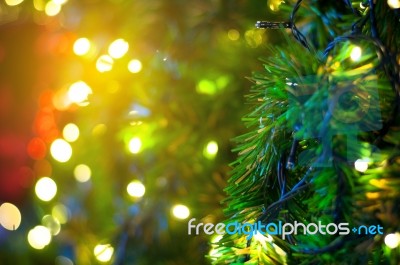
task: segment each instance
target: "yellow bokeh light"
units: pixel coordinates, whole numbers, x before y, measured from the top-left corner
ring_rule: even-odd
[[[33,3],[35,9],[39,11],[43,11],[45,7],[45,5],[44,0],[34,0]]]
[[[20,226],[21,220],[21,214],[18,208],[14,205],[10,203],[3,203],[0,207],[0,224],[6,229],[12,231],[16,230]]]
[[[98,244],[100,245],[96,245],[94,249],[94,254],[97,260],[98,260],[101,262],[107,262],[111,260],[114,250],[114,248],[109,244]]]
[[[172,214],[178,219],[183,219],[181,220],[188,218],[190,214],[190,211],[188,207],[184,205],[180,204],[176,204],[178,205],[173,206],[172,210]]]
[[[269,0],[269,7],[271,10],[272,11],[278,11],[280,7],[280,5],[285,1],[279,0]]]
[[[69,142],[75,142],[78,138],[80,133],[79,129],[77,125],[72,123],[70,123],[66,125],[63,130],[63,135],[64,139],[68,141]]]
[[[18,5],[24,1],[25,0],[5,0],[5,3],[10,6],[14,6]]]
[[[400,0],[387,0],[387,4],[388,4],[390,8],[395,9],[396,9],[400,8]]]
[[[204,149],[203,154],[206,158],[211,159],[215,158],[218,152],[218,145],[216,141],[212,141],[208,142]]]
[[[52,0],[53,2],[59,5],[63,5],[69,1],[67,0]]]
[[[393,249],[399,246],[400,242],[400,234],[398,233],[393,233],[386,235],[384,240],[385,244],[390,248]]]
[[[86,54],[90,51],[91,45],[89,39],[85,38],[80,38],[75,41],[73,46],[73,50],[76,55],[82,56]]]
[[[357,47],[353,47],[351,51],[350,58],[351,56],[351,60],[355,61],[359,61],[361,57],[362,53],[362,51],[360,47],[356,46]]]
[[[130,61],[128,65],[128,70],[132,73],[136,73],[140,72],[142,68],[142,64],[140,60],[134,59]]]
[[[228,38],[233,41],[235,41],[239,39],[240,35],[239,31],[235,29],[230,29],[228,32]]]
[[[136,180],[131,182],[130,182],[127,187],[127,191],[130,196],[138,198],[143,197],[143,196],[145,193],[145,187],[140,181]]]
[[[56,3],[55,1],[49,1],[45,6],[45,11],[46,15],[51,16],[55,16],[60,13],[61,9],[61,5]]]
[[[141,139],[137,137],[132,138],[129,142],[129,151],[134,154],[136,154],[140,152],[141,151],[142,143]]]
[[[58,235],[61,230],[61,226],[59,222],[54,216],[50,215],[45,215],[42,219],[42,224],[49,230],[52,235]]]
[[[114,61],[112,57],[108,55],[101,55],[98,59],[96,63],[96,69],[100,72],[105,72],[110,71],[112,70]]]
[[[50,152],[53,158],[58,161],[63,163],[68,161],[71,158],[72,154],[72,148],[70,144],[66,141],[62,139],[57,139],[51,144],[50,151]]]
[[[66,207],[62,204],[56,204],[52,209],[52,216],[59,221],[60,224],[64,224],[68,221],[69,211],[67,207]]]
[[[74,172],[75,179],[79,182],[87,182],[91,177],[91,171],[90,167],[84,164],[80,164],[75,167]]]
[[[67,89],[60,89],[54,93],[52,100],[52,102],[54,106],[57,110],[64,111],[68,109],[72,103],[68,96]]]
[[[363,159],[358,159],[354,162],[354,166],[357,171],[361,172],[365,172],[368,168],[368,161],[367,161]]]
[[[110,45],[108,49],[108,52],[110,56],[116,59],[119,58],[123,57],[127,52],[129,48],[129,43],[127,42],[123,39],[118,39],[113,42]]]
[[[252,30],[247,30],[244,35],[245,39],[247,43],[251,48],[255,48],[262,44],[263,40],[262,30],[256,29],[250,29]]]
[[[39,179],[36,184],[35,187],[35,192],[38,198],[44,201],[48,201],[52,200],[55,196],[57,192],[57,186],[53,179],[46,177],[42,177],[44,178]]]
[[[42,226],[36,226],[28,232],[28,242],[31,246],[32,247],[36,249],[42,249],[46,246],[51,242],[51,234],[49,230],[46,227]]]
[[[70,101],[78,104],[83,102],[87,100],[89,94],[92,94],[92,90],[85,82],[81,81],[78,81],[70,85],[69,89],[67,94]]]

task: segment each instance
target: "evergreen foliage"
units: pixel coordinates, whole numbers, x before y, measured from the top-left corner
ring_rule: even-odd
[[[305,235],[301,232],[297,235],[291,235],[282,240],[281,235],[256,233],[249,241],[244,234],[225,235],[214,245],[215,251],[211,257],[213,264],[398,264],[400,260],[398,248],[391,249],[384,242],[386,235],[399,231],[400,174],[399,143],[399,47],[400,41],[399,10],[391,8],[386,1],[287,1],[280,6],[282,17],[287,18],[280,26],[289,25],[292,34],[280,48],[273,45],[266,46],[269,56],[262,58],[265,70],[253,73],[253,86],[246,98],[252,109],[243,119],[249,131],[236,138],[238,158],[232,163],[233,171],[226,190],[227,194],[225,214],[229,217],[225,222],[252,223],[311,223],[348,223],[350,229],[363,225],[381,225],[384,230],[383,235],[377,234],[358,235],[352,231],[347,235]],[[277,30],[284,35],[290,34],[289,30]],[[368,170],[360,169],[359,165],[367,165]]]

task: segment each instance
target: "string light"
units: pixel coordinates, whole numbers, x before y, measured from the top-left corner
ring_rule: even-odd
[[[100,245],[96,245],[94,249],[94,254],[97,260],[101,262],[107,262],[111,260],[114,250],[114,248],[109,244],[98,244]]]
[[[127,52],[129,48],[129,43],[127,42],[123,39],[118,39],[113,42],[110,45],[108,49],[108,52],[110,56],[116,59],[123,57]]]
[[[21,214],[18,208],[14,205],[10,203],[3,203],[0,207],[0,224],[6,229],[12,231],[16,230],[20,226],[21,220]]]
[[[360,47],[356,46],[352,48],[350,56],[353,61],[359,61],[361,57],[362,53],[362,51]]]
[[[44,201],[48,201],[52,200],[55,196],[57,192],[57,186],[55,182],[50,178],[46,177],[43,177],[37,181],[35,188],[35,192],[38,198]]]
[[[64,140],[62,139],[57,139],[51,144],[50,151],[50,152],[53,158],[59,162],[63,162],[62,163],[66,162],[71,158],[72,154],[72,148],[70,144]]]
[[[90,43],[89,39],[85,38],[80,38],[75,41],[73,46],[73,50],[76,55],[81,56],[85,55],[89,52],[91,47],[91,43]]]
[[[354,164],[355,169],[360,172],[365,172],[368,168],[368,161],[367,161],[363,159],[357,159]]]
[[[85,82],[81,81],[78,81],[70,85],[69,89],[67,94],[70,101],[78,104],[83,102],[87,100],[89,94],[92,94],[92,90]]]
[[[63,135],[64,139],[68,141],[69,142],[75,142],[79,137],[80,133],[79,129],[77,125],[72,123],[70,123],[66,125],[63,130]]]
[[[27,235],[28,242],[31,246],[32,247],[36,249],[42,249],[46,246],[51,242],[51,234],[49,230],[46,227],[42,226],[36,226],[28,232],[28,237]]]
[[[135,59],[134,59],[130,61],[128,65],[128,70],[132,73],[136,73],[140,72],[142,68],[142,64],[139,60]]]
[[[384,240],[385,244],[390,248],[393,249],[399,246],[400,242],[400,234],[398,233],[393,233],[386,235]]]
[[[79,182],[86,182],[90,180],[91,176],[91,171],[90,167],[84,164],[80,164],[75,167],[74,172],[75,179]]]
[[[10,6],[14,6],[18,5],[24,1],[25,0],[5,0],[5,3]]]
[[[108,55],[101,55],[98,59],[96,63],[96,69],[100,72],[105,72],[110,71],[112,70],[114,61],[112,57]]]
[[[61,10],[61,5],[53,1],[49,1],[45,6],[45,11],[46,15],[51,16],[56,16]]]
[[[140,152],[141,151],[142,143],[141,139],[137,137],[132,138],[129,142],[129,151],[134,154],[136,154]]]
[[[388,4],[390,8],[395,9],[399,9],[400,7],[400,0],[388,0],[387,3]]]
[[[216,141],[212,141],[208,142],[203,152],[203,154],[206,158],[211,159],[215,158],[218,152],[218,145]]]
[[[136,180],[131,182],[130,182],[127,187],[127,191],[130,196],[138,198],[143,197],[143,196],[145,193],[145,187],[140,181]]]
[[[178,205],[173,206],[172,210],[172,214],[178,219],[187,219],[189,217],[190,213],[190,211],[188,207],[184,205],[180,204],[176,204]]]

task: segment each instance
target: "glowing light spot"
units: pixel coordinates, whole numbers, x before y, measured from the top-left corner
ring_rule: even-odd
[[[129,151],[134,154],[136,154],[140,152],[141,151],[142,143],[141,139],[137,137],[132,138],[129,142]]]
[[[247,30],[245,33],[245,38],[247,43],[251,48],[255,48],[259,46],[263,41],[262,30],[255,30],[251,29],[253,30]]]
[[[14,6],[18,5],[24,1],[25,0],[5,0],[5,3],[10,6]]]
[[[78,104],[83,102],[87,100],[89,94],[92,94],[92,90],[86,83],[82,81],[79,81],[72,84],[71,85],[68,90],[68,92],[67,94],[70,101]]]
[[[197,93],[202,94],[210,95],[214,95],[218,90],[216,83],[214,81],[206,79],[202,79],[197,85],[196,89]]]
[[[79,56],[82,56],[86,54],[90,51],[91,45],[89,39],[85,38],[79,38],[74,42],[73,49],[74,53]]]
[[[351,50],[351,55],[350,53],[351,60],[355,61],[359,61],[361,57],[362,53],[362,51],[360,47],[357,46],[355,47]]]
[[[52,200],[55,196],[57,192],[57,186],[55,182],[50,178],[46,177],[43,177],[37,181],[35,188],[35,192],[38,198],[44,201],[48,201]]]
[[[64,140],[62,139],[56,139],[51,145],[50,150],[52,157],[56,160],[62,163],[66,162],[71,158],[72,154],[72,148],[70,144]]]
[[[99,72],[104,72],[111,71],[113,66],[114,61],[112,57],[108,55],[101,55],[98,59],[96,63],[96,67]]]
[[[130,196],[138,198],[143,197],[143,196],[145,193],[145,187],[140,181],[136,180],[131,182],[130,182],[127,187],[127,191]]]
[[[46,155],[46,150],[47,148],[45,143],[41,138],[35,137],[30,140],[27,146],[27,152],[30,157],[36,160],[40,160],[44,158]]]
[[[399,246],[400,242],[400,234],[398,233],[393,233],[386,235],[384,240],[385,244],[390,248],[393,249]]]
[[[119,58],[123,57],[127,52],[129,48],[129,43],[122,39],[118,39],[111,43],[108,49],[108,52],[110,56],[116,59]]]
[[[387,3],[388,4],[390,8],[395,9],[396,9],[400,8],[400,0],[388,0]]]
[[[238,30],[234,29],[230,29],[228,32],[228,38],[233,41],[235,41],[239,39],[240,38],[240,34]]]
[[[56,16],[61,10],[61,5],[53,1],[49,1],[45,6],[45,11],[46,15],[51,16]]]
[[[80,133],[79,129],[77,125],[72,123],[70,123],[66,125],[63,130],[63,135],[64,139],[68,141],[69,142],[75,142],[78,138]]]
[[[62,204],[56,204],[52,209],[52,216],[57,219],[60,223],[61,224],[65,224],[68,220],[69,215],[69,211],[67,207],[66,207]]]
[[[80,164],[75,167],[74,172],[75,179],[80,182],[87,182],[91,177],[91,168],[84,164]]]
[[[183,219],[181,220],[188,218],[190,214],[190,211],[188,207],[184,205],[180,204],[176,205],[172,208],[172,214],[178,219]]]
[[[60,230],[61,230],[61,226],[59,222],[56,218],[51,215],[45,215],[42,219],[42,224],[49,230],[52,235],[56,235],[59,234]]]
[[[141,71],[142,69],[142,64],[139,60],[135,59],[134,59],[130,61],[128,65],[128,70],[132,73],[137,73]]]
[[[203,154],[206,158],[211,159],[215,158],[218,152],[218,145],[216,141],[212,141],[208,142],[203,151]]]
[[[114,250],[114,248],[109,244],[98,244],[100,245],[96,245],[94,249],[94,254],[97,260],[98,260],[101,262],[107,262],[111,260]]]
[[[355,169],[360,172],[365,172],[368,168],[368,161],[361,159],[357,159],[354,164]]]
[[[52,0],[53,2],[59,5],[63,5],[69,1],[67,0]]]
[[[42,226],[36,226],[28,232],[28,242],[31,246],[32,247],[36,249],[42,249],[46,246],[51,242],[51,234],[49,230],[46,227]]]
[[[44,0],[34,0],[33,3],[35,9],[39,11],[43,11],[45,7]]]
[[[56,92],[55,93],[52,99],[52,103],[57,110],[63,111],[68,109],[72,103],[68,96],[68,92],[67,89],[61,89]]]
[[[10,203],[3,203],[0,207],[0,224],[6,229],[12,231],[16,230],[20,226],[21,220],[21,214],[18,208],[14,205]]]
[[[285,1],[279,0],[269,0],[269,7],[271,10],[272,11],[278,11],[280,7],[280,5]]]

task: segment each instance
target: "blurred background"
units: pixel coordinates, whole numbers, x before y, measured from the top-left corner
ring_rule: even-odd
[[[222,200],[225,196],[224,189],[230,170],[229,163],[235,159],[233,137],[245,131],[240,119],[250,108],[243,103],[252,83],[245,78],[263,66],[257,59],[266,54],[265,43],[279,43],[279,38],[253,26],[260,19],[280,19],[277,12],[281,1],[239,0],[150,0],[1,0],[0,9],[0,264],[59,264],[209,264],[206,255],[213,251],[209,243],[216,239],[203,234],[187,236],[187,221],[195,217],[197,222],[219,222],[224,220]]]

